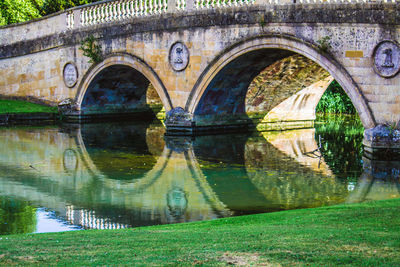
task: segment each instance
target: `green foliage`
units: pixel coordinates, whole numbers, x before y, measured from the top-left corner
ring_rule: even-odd
[[[315,126],[315,137],[322,136],[322,146],[321,150],[324,160],[338,179],[356,180],[361,176],[362,168],[363,144],[362,146],[364,128],[358,116],[352,115],[343,115],[341,116],[335,115],[318,116]]]
[[[0,0],[0,25],[7,25],[26,21],[44,16],[60,11],[73,7],[99,1],[100,0]]]
[[[33,2],[34,1],[18,0],[0,0],[0,25],[5,25],[22,22],[36,18],[40,17],[39,11],[34,3],[36,3],[39,1]]]
[[[99,1],[100,0],[46,0],[43,5],[41,11],[42,9],[42,15],[46,15],[54,13],[60,11],[77,6],[83,5]]]
[[[88,57],[90,58],[89,63],[91,63],[95,64],[101,62],[103,58],[102,55],[100,46],[97,43],[96,45],[96,41],[93,35],[91,35],[84,40],[82,41],[80,49],[81,50],[83,51],[83,55]]]
[[[329,86],[321,98],[315,110],[319,113],[323,113],[328,114],[326,113],[343,114],[357,114],[356,110],[353,105],[350,99],[339,84],[334,80]]]
[[[266,26],[265,15],[264,14],[260,16],[259,19],[259,25],[263,28]]]
[[[331,37],[329,36],[325,36],[318,40],[317,41],[319,48],[320,51],[327,53],[331,47],[330,42]]]
[[[31,233],[35,231],[36,227],[36,209],[24,201],[19,201],[14,199],[10,199],[5,197],[0,197],[0,234],[12,234]]]
[[[52,107],[28,102],[17,100],[0,100],[0,114],[22,113],[41,113],[39,112],[48,113],[57,113],[57,107]]]

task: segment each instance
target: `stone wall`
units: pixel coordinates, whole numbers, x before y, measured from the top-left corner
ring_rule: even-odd
[[[254,112],[266,114],[283,101],[298,92],[314,83],[324,79],[329,76],[329,73],[316,63],[298,54],[276,62],[265,69],[256,77],[254,79],[250,85],[246,97],[246,112],[249,113],[255,113]]]

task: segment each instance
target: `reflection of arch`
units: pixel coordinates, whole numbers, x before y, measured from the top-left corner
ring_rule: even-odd
[[[76,133],[76,142],[79,148],[79,153],[81,157],[83,163],[92,176],[98,179],[103,181],[109,188],[124,188],[125,191],[141,192],[146,188],[152,185],[159,177],[165,168],[171,153],[165,149],[161,154],[152,169],[146,172],[143,178],[139,179],[128,180],[120,180],[110,179],[107,174],[100,170],[93,161],[91,157],[89,152],[87,151],[83,136],[82,135],[82,125]]]
[[[117,53],[111,55],[107,57],[100,63],[90,68],[83,78],[79,86],[75,101],[80,109],[85,95],[88,88],[95,77],[103,70],[111,66],[116,65],[121,65],[130,67],[139,72],[147,78],[154,87],[158,94],[166,110],[170,110],[172,108],[172,104],[168,93],[158,76],[150,66],[140,59],[136,57],[129,54],[123,53]]]
[[[176,152],[165,146],[155,165],[139,179],[122,181],[116,179],[112,179],[100,168],[96,164],[92,159],[90,154],[86,149],[82,135],[80,131],[78,131],[75,139],[79,148],[80,157],[85,168],[93,179],[101,182],[101,190],[104,190],[111,195],[115,194],[114,201],[126,201],[126,198],[119,196],[132,196],[132,201],[143,198],[147,204],[152,205],[159,211],[168,209],[166,221],[175,222],[182,220],[191,220],[195,218],[203,218],[207,215],[210,218],[225,217],[231,215],[229,211],[214,192],[201,171],[199,164],[194,157],[193,152],[187,151],[183,152]],[[165,194],[165,199],[159,198]],[[188,192],[197,192],[192,195]]]
[[[204,93],[213,80],[220,71],[235,59],[248,53],[263,49],[279,49],[291,51],[303,55],[319,64],[331,74],[343,88],[350,98],[358,113],[365,128],[370,128],[374,127],[375,123],[374,119],[366,101],[356,83],[342,66],[332,58],[327,55],[322,54],[311,44],[291,36],[277,35],[261,35],[240,42],[232,46],[225,50],[218,56],[214,60],[204,71],[195,85],[190,95],[186,105],[186,110],[193,114],[198,106]]]

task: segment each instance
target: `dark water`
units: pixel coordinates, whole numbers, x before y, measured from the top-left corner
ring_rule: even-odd
[[[331,118],[311,129],[253,134],[238,134],[191,137],[164,137],[164,127],[158,123],[137,123],[66,125],[58,127],[14,128],[0,128],[0,234],[60,231],[79,229],[111,229],[212,219],[228,216],[330,205],[400,197],[399,174],[400,162],[372,161],[362,155],[362,141],[363,130],[359,122],[347,119],[336,120]]]

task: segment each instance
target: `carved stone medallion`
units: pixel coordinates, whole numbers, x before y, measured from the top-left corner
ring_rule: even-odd
[[[67,172],[71,172],[76,170],[78,165],[78,159],[75,151],[71,149],[66,149],[63,156],[63,162],[65,171]]]
[[[76,66],[72,63],[67,63],[64,67],[63,74],[64,82],[67,87],[74,87],[78,79],[78,72]]]
[[[400,49],[399,45],[395,42],[391,41],[383,41],[376,46],[374,53],[374,67],[376,71],[380,76],[388,78],[393,77],[399,72],[400,68]]]
[[[189,62],[189,52],[187,48],[183,43],[179,42],[178,42],[173,45],[172,46],[169,53],[169,61],[172,67],[175,71],[180,71],[184,70],[187,66]]]

